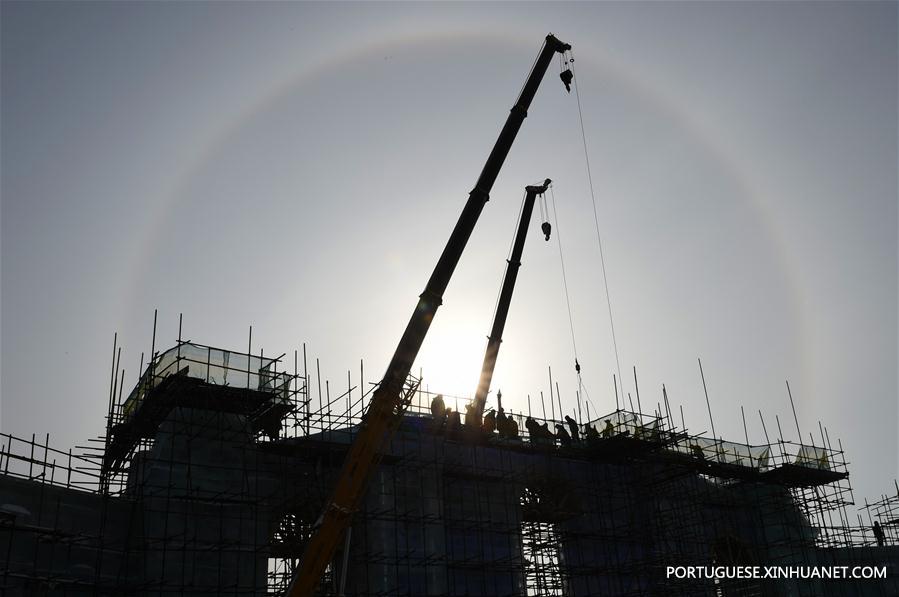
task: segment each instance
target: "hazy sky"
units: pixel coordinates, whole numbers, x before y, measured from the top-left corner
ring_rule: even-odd
[[[306,345],[339,388],[364,357],[368,381],[378,380],[547,31],[573,45],[625,388],[633,393],[632,366],[637,365],[644,408],[659,401],[662,382],[694,432],[710,430],[696,357],[702,358],[718,435],[743,440],[740,405],[746,409],[750,442],[765,442],[757,410],[762,409],[772,440],[778,414],[786,439],[797,439],[784,381],[790,379],[804,437],[821,423],[847,448],[857,500],[891,491],[899,466],[897,383],[897,3],[596,3],[592,4],[2,3],[2,279],[2,430],[23,436],[47,432],[62,449],[102,432],[114,330],[120,332],[127,387],[134,385],[141,351],[149,352],[153,309],[160,309],[157,348],[173,345],[181,311],[186,339],[243,351],[252,324],[255,345],[274,355]],[[594,410],[613,411],[612,376],[615,366],[575,96],[566,94],[552,65],[454,277],[417,363],[430,389],[472,395],[524,185],[553,178],[580,363]],[[552,366],[568,413],[575,408],[576,379],[556,241],[543,242],[535,214],[493,384],[518,411],[548,387],[547,366]]]

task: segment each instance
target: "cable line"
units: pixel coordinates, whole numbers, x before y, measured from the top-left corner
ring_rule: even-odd
[[[550,191],[552,199],[553,216],[556,229],[556,237],[558,241],[559,252],[562,276],[563,285],[568,313],[569,324],[575,359],[576,364],[578,359],[578,355],[574,329],[572,311],[570,303],[566,272],[564,261],[562,244],[554,193],[551,186]],[[580,369],[578,365],[578,375]]]
[[[595,227],[601,262],[601,267],[610,323],[610,327],[618,374],[618,378],[623,380],[621,373],[619,353],[615,331],[611,300],[602,245],[602,241],[600,232],[592,172],[590,164],[580,98],[576,75],[573,79],[580,125],[585,156],[585,160],[591,196]],[[565,61],[571,65],[573,71],[574,58],[572,53],[571,58]],[[616,395],[616,409],[619,408]]]
[[[586,396],[587,401],[592,405],[582,381],[581,371],[576,342],[576,337],[573,322],[573,315],[571,306],[565,265],[564,260],[560,229],[558,221],[558,216],[553,187],[550,185],[550,191],[552,203],[553,218],[556,229],[556,236],[558,243],[563,286],[568,314],[569,324],[575,361],[575,369],[578,381],[578,391],[580,395]],[[595,405],[593,405],[595,411]]]

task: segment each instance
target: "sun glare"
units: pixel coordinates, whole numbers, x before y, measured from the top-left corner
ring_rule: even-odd
[[[413,371],[414,376],[419,374],[419,368],[423,376],[423,387],[432,392],[439,392],[448,397],[447,406],[455,407],[455,402],[451,397],[459,397],[459,408],[464,409],[464,401],[473,397],[480,374],[486,343],[486,336],[483,330],[475,329],[475,326],[456,321],[449,325],[432,330],[420,352]]]

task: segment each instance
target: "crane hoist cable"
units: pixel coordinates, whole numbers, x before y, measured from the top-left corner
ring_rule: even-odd
[[[548,221],[546,202],[545,194],[538,199],[538,206],[540,211],[540,215],[541,221],[545,222]]]
[[[553,216],[553,220],[556,230],[556,237],[558,242],[559,254],[563,286],[566,302],[571,337],[574,356],[575,369],[578,381],[578,392],[585,395],[581,372],[581,366],[579,362],[575,332],[573,322],[573,314],[571,306],[564,259],[562,242],[554,193],[552,184],[549,188],[550,192]],[[587,399],[589,402],[589,395]]]
[[[619,351],[616,338],[612,305],[606,268],[604,260],[602,241],[598,219],[598,213],[595,192],[590,163],[584,123],[577,79],[574,75],[574,59],[573,54],[570,50],[565,53],[563,65],[568,68],[565,72],[571,72],[575,91],[576,100],[585,158],[586,167],[592,204],[596,235],[600,258],[603,283],[606,295],[611,334],[618,375],[618,379],[622,380]],[[619,402],[616,394],[616,411],[619,407]]]
[[[556,236],[558,243],[561,270],[563,286],[565,296],[572,342],[576,364],[577,362],[577,348],[574,328],[573,323],[573,318],[569,295],[566,271],[564,260],[562,243],[555,201],[554,191],[551,185],[550,190],[552,203],[553,217],[556,228]],[[579,373],[580,366],[575,367]]]
[[[546,201],[546,194],[539,196],[542,220],[541,229],[547,242],[550,240],[552,226],[549,222],[549,210]]]

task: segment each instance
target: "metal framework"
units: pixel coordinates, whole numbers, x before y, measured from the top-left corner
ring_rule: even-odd
[[[553,429],[558,422],[509,411],[520,432],[502,435],[432,415],[429,406],[434,395],[412,379],[407,386],[408,410],[317,593],[321,595],[767,595],[771,594],[854,595],[846,585],[820,586],[803,581],[784,581],[775,587],[744,581],[718,583],[665,579],[664,566],[678,563],[757,563],[793,565],[827,562],[875,545],[871,522],[877,518],[886,530],[886,545],[896,544],[897,495],[866,505],[868,520],[850,518],[851,492],[841,445],[833,446],[822,427],[822,439],[799,445],[779,437],[758,445],[712,439],[675,425],[666,404],[650,414],[620,410],[577,423],[580,440],[565,442],[529,432],[544,424]],[[376,384],[363,385],[364,367],[338,385],[323,379],[297,354],[292,372],[278,359],[181,342],[152,359],[127,397],[116,381],[111,389],[108,434],[74,451],[55,451],[47,438],[21,439],[5,434],[0,442],[0,585],[8,595],[281,595],[287,587]],[[895,579],[871,586],[871,595],[895,595]],[[468,398],[443,398],[458,410]]]

